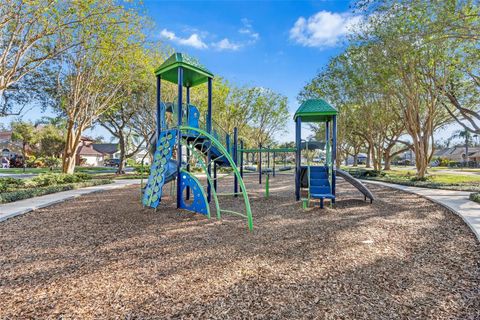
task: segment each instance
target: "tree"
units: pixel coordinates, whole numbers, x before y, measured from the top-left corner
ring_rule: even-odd
[[[44,157],[49,157],[60,158],[63,151],[65,147],[65,127],[58,127],[52,124],[49,124],[42,127],[39,133],[38,140],[38,155]]]
[[[252,106],[251,117],[249,123],[251,127],[251,134],[250,138],[255,146],[264,145],[264,147],[267,143],[272,142],[274,134],[284,131],[289,115],[287,105],[287,98],[280,94],[276,93],[269,89],[261,88],[257,87],[257,88],[252,89],[256,91],[256,97],[252,102]]]
[[[376,9],[371,15],[364,32],[356,36],[359,46],[367,48],[372,53],[367,56],[376,75],[380,75],[381,82],[392,95],[399,109],[401,117],[405,123],[405,129],[412,142],[402,141],[414,150],[417,173],[417,177],[424,178],[433,153],[434,139],[434,131],[451,121],[449,115],[442,106],[442,100],[438,89],[439,85],[446,83],[449,77],[449,63],[444,57],[445,49],[441,42],[435,42],[431,41],[432,34],[426,31],[431,20],[442,19],[437,10],[437,6],[425,1],[415,0],[407,0],[398,2],[387,1]]]
[[[133,118],[138,111],[143,105],[139,101],[144,93],[141,88],[139,92],[127,92],[125,99],[99,117],[99,123],[111,133],[113,137],[117,138],[119,142],[120,160],[117,172],[119,174],[124,173],[124,166],[125,160],[135,155],[146,141],[145,135],[136,145],[132,145],[137,140],[133,139],[134,132],[130,126]]]
[[[27,147],[32,147],[37,141],[37,132],[34,125],[30,122],[16,121],[17,122],[12,122],[11,126],[12,132],[12,140],[15,141],[20,142],[22,146],[22,153],[23,159],[27,159]]]
[[[469,146],[472,140],[473,140],[473,136],[471,132],[469,130],[463,129],[464,130],[459,130],[455,131],[451,137],[449,139],[450,141],[459,138],[464,140],[465,144],[464,143],[465,149],[465,155],[463,163],[468,165],[469,159]]]
[[[134,12],[129,11],[109,0],[98,1],[98,6],[103,7],[103,14],[96,17],[95,21],[89,20],[78,25],[74,32],[67,33],[62,37],[69,43],[81,43],[74,50],[70,50],[62,54],[59,64],[59,78],[57,95],[58,101],[57,109],[67,117],[67,128],[65,149],[63,155],[62,171],[66,173],[73,173],[75,165],[75,156],[81,136],[84,130],[88,128],[104,113],[124,98],[125,91],[120,90],[124,84],[135,80],[132,76],[132,69],[136,66],[131,62],[138,58],[134,55],[143,44],[143,36],[140,20]],[[85,10],[81,5],[74,10]]]
[[[44,94],[39,87],[46,78],[47,73],[46,69],[39,70],[45,65],[66,51],[75,47],[81,41],[73,41],[67,42],[63,41],[61,34],[69,30],[76,29],[79,24],[95,20],[102,14],[104,8],[95,5],[93,1],[84,1],[80,2],[69,0],[64,1],[46,0],[3,0],[0,4],[0,31],[2,35],[0,39],[0,117],[15,114],[19,114],[25,105],[26,98],[31,95],[37,99]]]

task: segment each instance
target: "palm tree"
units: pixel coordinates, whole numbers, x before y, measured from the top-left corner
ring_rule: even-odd
[[[459,130],[455,131],[451,137],[450,136],[449,140],[458,139],[464,139],[465,141],[465,154],[464,163],[468,164],[469,160],[469,156],[468,152],[469,144],[472,139],[472,133],[469,131],[465,129],[461,130]]]

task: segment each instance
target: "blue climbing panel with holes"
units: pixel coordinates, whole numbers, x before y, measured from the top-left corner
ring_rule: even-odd
[[[155,208],[158,206],[161,200],[163,185],[176,178],[177,167],[175,161],[171,160],[174,147],[177,141],[177,129],[173,129],[161,132],[157,143],[152,164],[150,170],[149,178],[143,196],[142,202],[144,206]]]
[[[179,183],[181,195],[180,200],[180,208],[191,211],[199,213],[210,217],[210,212],[206,196],[203,188],[197,178],[190,173],[184,170],[181,170]],[[190,188],[190,197],[187,201],[186,196],[186,192],[187,187]]]

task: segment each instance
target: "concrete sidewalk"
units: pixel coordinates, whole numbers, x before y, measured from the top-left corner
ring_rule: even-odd
[[[140,184],[140,179],[125,179],[123,180],[114,180],[114,182],[110,184],[88,187],[79,189],[60,192],[46,195],[27,199],[5,204],[0,205],[0,222],[5,220],[37,209],[45,207],[71,199],[78,197],[85,194],[116,189],[124,187],[129,185]]]
[[[473,201],[469,200],[469,195],[473,192],[465,191],[460,191],[436,189],[422,188],[386,183],[378,181],[366,180],[362,180],[363,183],[375,184],[389,187],[419,195],[443,206],[451,210],[460,216],[467,224],[475,234],[478,240],[480,241],[480,204]]]

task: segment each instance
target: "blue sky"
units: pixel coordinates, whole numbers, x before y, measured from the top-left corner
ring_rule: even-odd
[[[349,10],[350,1],[200,1],[167,1],[145,0],[144,9],[156,22],[155,36],[179,51],[195,56],[216,75],[221,76],[238,85],[260,86],[272,89],[287,96],[289,100],[289,111],[294,112],[297,107],[296,97],[301,89],[327,62],[330,57],[340,52],[350,23],[358,19]],[[277,140],[282,141],[294,140],[293,120],[289,124],[287,134],[278,135]]]

